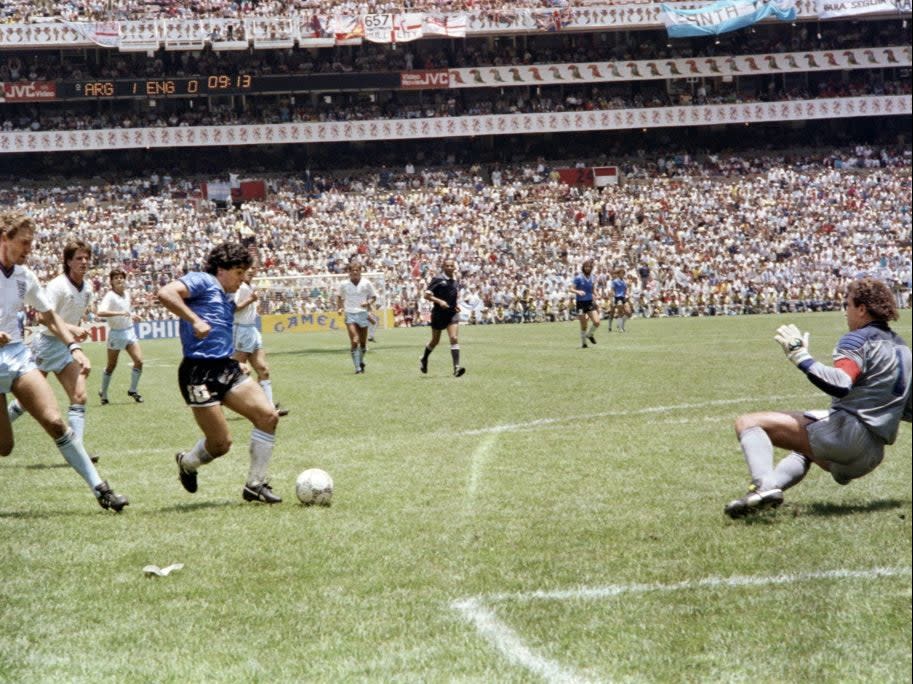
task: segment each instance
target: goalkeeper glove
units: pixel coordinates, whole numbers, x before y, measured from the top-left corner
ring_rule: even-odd
[[[808,350],[809,340],[810,335],[807,332],[803,334],[794,324],[784,325],[779,327],[774,338],[781,346],[788,359],[796,366],[805,361],[812,358]]]

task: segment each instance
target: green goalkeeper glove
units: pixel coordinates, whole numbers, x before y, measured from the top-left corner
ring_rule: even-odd
[[[796,366],[805,361],[812,358],[808,350],[810,334],[801,332],[794,324],[784,325],[779,327],[774,338],[781,346],[788,359]]]

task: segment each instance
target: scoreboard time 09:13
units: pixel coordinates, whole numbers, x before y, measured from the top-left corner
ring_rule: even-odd
[[[65,93],[64,97],[106,98],[117,97],[156,97],[210,95],[251,92],[255,90],[255,81],[252,75],[234,75],[221,74],[202,77],[129,79],[82,81],[65,83],[62,89],[58,88],[58,93]]]

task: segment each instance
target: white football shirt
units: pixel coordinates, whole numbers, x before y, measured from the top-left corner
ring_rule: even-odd
[[[371,298],[377,296],[373,286],[367,278],[362,277],[357,285],[353,284],[351,280],[347,280],[342,283],[339,288],[339,296],[343,298],[344,310],[347,313],[354,313],[363,312],[366,310],[363,305]]]
[[[233,321],[239,325],[255,325],[257,314],[257,301],[242,309],[236,308]],[[253,288],[248,284],[243,282],[235,293],[234,298],[236,305],[245,300],[252,294]]]
[[[25,266],[15,265],[8,276],[5,269],[0,268],[0,330],[8,335],[11,343],[22,342],[22,335],[17,314],[23,310],[25,305],[30,306],[40,312],[50,311],[52,308],[35,274]]]
[[[90,285],[84,281],[81,289],[76,287],[66,275],[61,274],[50,281],[45,288],[45,293],[49,302],[54,310],[68,325],[79,325],[94,300],[94,294]],[[40,333],[52,334],[42,324],[39,328]]]
[[[122,330],[134,327],[131,315],[131,301],[129,291],[125,290],[123,297],[112,290],[103,297],[98,309],[104,311],[123,313],[123,315],[117,315],[106,318],[109,329],[114,330]]]

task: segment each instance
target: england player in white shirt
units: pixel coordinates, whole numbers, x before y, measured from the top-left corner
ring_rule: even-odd
[[[106,319],[108,327],[107,352],[107,363],[102,376],[102,382],[99,394],[102,405],[109,404],[108,391],[113,373],[116,368],[120,352],[125,349],[133,362],[130,387],[126,394],[137,403],[143,403],[144,399],[138,392],[138,386],[143,368],[143,359],[142,350],[134,330],[134,322],[140,321],[139,317],[133,314],[130,295],[126,288],[126,272],[118,268],[110,270],[109,279],[112,288],[103,298],[96,313],[97,317]]]
[[[52,438],[64,458],[86,481],[101,507],[119,512],[129,503],[126,497],[116,494],[100,476],[74,431],[64,423],[52,389],[45,376],[39,371],[23,341],[18,315],[26,305],[33,307],[38,313],[41,322],[67,349],[84,374],[89,374],[91,364],[65,322],[54,310],[33,272],[24,265],[31,250],[34,236],[34,224],[28,216],[16,213],[2,213],[0,217],[0,456],[10,455],[14,446],[14,437],[7,411],[7,394],[12,393],[24,409],[33,416]]]
[[[349,266],[349,279],[340,285],[337,297],[337,309],[339,314],[345,316],[345,323],[349,335],[351,355],[356,374],[362,374],[365,369],[364,357],[368,333],[370,312],[376,300],[376,292],[371,282],[362,277],[362,265],[353,261]]]
[[[266,355],[260,331],[256,328],[258,294],[251,284],[256,271],[256,266],[252,266],[245,274],[243,281],[234,295],[236,308],[234,317],[233,336],[234,351],[232,358],[243,364],[248,364],[256,371],[259,383],[271,404],[275,406],[280,417],[288,415],[289,411],[274,402],[269,367],[266,360]]]
[[[63,273],[51,280],[44,289],[47,299],[54,311],[58,314],[77,343],[85,341],[89,333],[81,324],[87,311],[91,310],[95,295],[85,279],[91,259],[91,247],[81,240],[70,240],[63,249]],[[67,394],[69,401],[67,420],[80,442],[84,442],[86,403],[86,375],[81,364],[75,360],[65,344],[45,326],[41,325],[31,344],[36,364],[43,374],[54,373]],[[9,402],[8,413],[10,422],[13,422],[25,412],[17,400]]]

